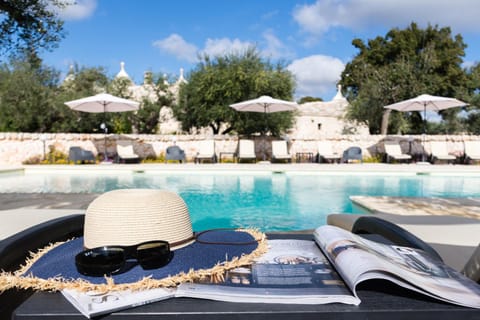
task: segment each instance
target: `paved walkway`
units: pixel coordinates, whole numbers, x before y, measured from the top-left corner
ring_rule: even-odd
[[[88,207],[89,203],[99,195],[93,193],[89,194],[81,193],[80,194],[64,193],[47,194],[43,193],[18,193],[10,194],[0,193],[0,211],[16,209],[27,209],[32,210],[37,209],[41,209],[45,210],[50,209],[80,209],[84,210]]]
[[[91,201],[96,198],[99,194],[66,194],[62,193],[52,194],[45,194],[31,193],[29,194],[17,193],[15,194],[0,194],[0,219],[2,222],[0,225],[0,240],[26,229],[34,225],[53,219],[64,216],[73,214],[84,213]]]

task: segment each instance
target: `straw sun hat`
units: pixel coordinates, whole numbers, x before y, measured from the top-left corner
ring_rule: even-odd
[[[216,229],[194,234],[187,206],[181,197],[171,191],[147,189],[121,189],[104,193],[93,201],[87,209],[85,215],[84,236],[59,244],[52,245],[39,251],[19,270],[13,273],[3,272],[0,276],[0,292],[12,288],[32,288],[42,290],[59,290],[67,288],[86,291],[91,290],[99,291],[167,287],[172,287],[184,282],[208,279],[215,282],[222,280],[226,271],[240,266],[251,264],[253,260],[266,252],[267,244],[263,233],[251,229],[245,230]],[[117,245],[129,246],[153,240],[161,240],[168,241],[173,254],[170,262],[165,266],[157,269],[145,270],[138,264],[126,272],[108,277],[93,277],[80,274],[75,267],[75,255],[87,248]]]
[[[193,232],[188,209],[182,198],[173,192],[149,189],[122,189],[105,193],[93,201],[89,206],[85,217],[84,244],[85,248],[93,248],[108,245],[132,245],[153,240],[167,240],[173,250],[193,242]]]

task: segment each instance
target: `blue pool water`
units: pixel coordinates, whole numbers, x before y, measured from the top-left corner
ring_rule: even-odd
[[[171,190],[181,195],[189,208],[194,229],[199,230],[224,227],[255,227],[265,231],[292,230],[310,229],[326,223],[326,216],[331,213],[357,213],[361,210],[353,206],[348,196],[357,195],[386,196],[447,197],[480,197],[480,176],[437,176],[345,175],[247,174],[181,174],[175,175],[161,174],[123,173],[114,175],[56,174],[5,175],[0,177],[0,193],[20,192],[33,193],[101,193],[118,188],[154,188]]]

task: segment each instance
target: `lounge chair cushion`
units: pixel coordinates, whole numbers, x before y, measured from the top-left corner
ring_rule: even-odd
[[[195,158],[195,162],[200,162],[203,160],[208,160],[214,163],[216,159],[215,147],[215,143],[214,140],[204,140],[199,142],[199,149],[197,154]]]
[[[132,143],[129,141],[118,141],[117,144],[117,151],[118,159],[121,161],[135,161],[139,160],[139,157],[134,151]]]
[[[409,154],[403,153],[399,144],[395,142],[384,142],[385,152],[387,156],[387,162],[390,162],[390,160],[405,161],[411,160],[412,157]]]
[[[285,141],[272,141],[272,160],[286,160],[291,161],[291,156],[288,152],[287,147],[287,142]]]
[[[436,160],[445,161],[452,161],[456,159],[456,157],[448,153],[446,144],[447,143],[438,141],[435,141],[431,142],[431,152],[432,162],[435,162]]]
[[[254,142],[253,140],[241,139],[239,140],[238,151],[238,157],[237,155],[238,160],[245,159],[256,159],[255,149]]]
[[[321,162],[322,160],[333,161],[338,161],[341,159],[341,155],[334,152],[330,141],[319,141],[317,145],[318,151],[318,157],[319,155],[318,161]]]
[[[473,160],[480,160],[480,141],[464,141],[464,147],[465,155],[466,159]]]

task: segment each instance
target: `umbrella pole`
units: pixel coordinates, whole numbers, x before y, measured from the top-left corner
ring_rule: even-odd
[[[105,154],[104,161],[107,162],[108,162],[109,159],[108,158],[107,148],[106,135],[106,130],[104,133],[104,150]]]
[[[422,162],[425,162],[425,149],[426,131],[426,102],[424,102],[424,111],[423,128],[422,146],[423,147],[422,154]]]
[[[108,162],[109,161],[108,157],[107,146],[107,135],[108,129],[106,125],[106,105],[105,102],[103,106],[104,108],[104,117],[103,121],[104,137],[104,162]]]
[[[263,161],[266,161],[266,135],[268,127],[267,118],[267,114],[266,110],[267,106],[268,105],[264,104],[264,116],[265,128],[263,136]]]

